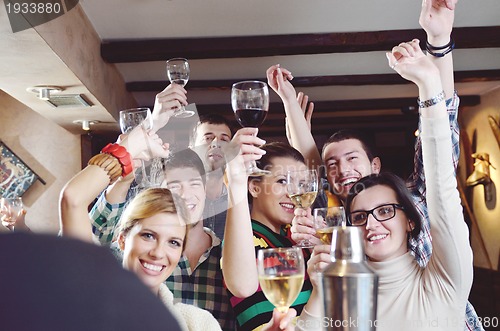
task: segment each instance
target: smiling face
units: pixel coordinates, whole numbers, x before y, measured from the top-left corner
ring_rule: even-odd
[[[151,217],[143,219],[137,222],[127,233],[121,232],[118,238],[119,245],[123,252],[123,267],[135,273],[143,283],[157,293],[160,285],[171,275],[181,256],[183,243],[185,239],[186,231],[186,225],[181,225],[181,221],[177,215],[173,213],[159,213]]]
[[[270,175],[263,176],[258,180],[251,180],[249,183],[249,189],[253,198],[251,216],[255,219],[269,227],[274,231],[278,233],[281,226],[286,224],[290,224],[294,216],[294,206],[287,193],[286,186],[287,172],[308,169],[304,163],[288,157],[274,157],[271,162],[271,166],[266,167],[266,170],[272,171]]]
[[[176,168],[165,171],[165,180],[164,184],[170,191],[183,199],[187,207],[190,217],[191,222],[194,223],[202,220],[202,216],[205,204],[206,194],[204,184],[201,175],[197,169],[189,167],[184,167],[182,168]]]
[[[323,158],[326,168],[328,181],[333,188],[335,193],[345,200],[350,189],[359,179],[371,174],[380,172],[380,160],[376,157],[370,161],[361,143],[358,139],[347,139],[340,141],[331,143],[323,150]]]
[[[214,124],[206,122],[200,124],[196,129],[194,143],[192,147],[198,154],[203,161],[207,170],[208,171],[212,171],[222,167],[225,163],[224,154],[222,148],[231,141],[232,134],[230,128],[224,124]]]
[[[394,218],[379,223],[372,215],[369,215],[366,225],[362,226],[365,246],[365,253],[372,261],[384,261],[392,259],[402,255],[408,251],[407,238],[407,234],[410,230],[410,223],[404,211],[397,209]],[[388,186],[382,185],[376,185],[360,192],[352,201],[350,209],[351,213],[357,211],[366,211],[385,204],[398,203],[396,192]]]

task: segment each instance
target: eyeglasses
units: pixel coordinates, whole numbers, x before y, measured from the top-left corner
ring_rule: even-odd
[[[349,221],[350,225],[357,226],[362,226],[366,224],[370,214],[379,222],[383,222],[391,219],[395,217],[396,213],[396,209],[404,210],[404,207],[398,204],[392,203],[390,204],[384,204],[367,211],[355,211],[350,213],[349,217]]]

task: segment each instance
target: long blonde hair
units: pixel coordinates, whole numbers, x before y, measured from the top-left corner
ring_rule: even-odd
[[[180,225],[186,225],[190,222],[186,206],[183,200],[172,194],[170,190],[165,188],[149,188],[139,193],[128,205],[122,215],[118,224],[116,233],[126,236],[133,227],[144,219],[148,218],[160,213],[164,213],[175,214],[179,217]],[[189,228],[186,226],[186,236]],[[183,249],[185,245],[186,240],[184,240]]]

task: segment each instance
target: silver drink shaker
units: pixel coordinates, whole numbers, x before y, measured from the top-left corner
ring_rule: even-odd
[[[377,324],[376,318],[378,286],[378,277],[366,263],[361,229],[357,227],[336,226],[333,230],[331,247],[332,263],[326,267],[324,271],[318,274],[321,294],[324,306],[322,325],[324,330],[361,331],[375,331]]]

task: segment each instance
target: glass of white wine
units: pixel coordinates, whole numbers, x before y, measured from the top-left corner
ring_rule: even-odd
[[[303,286],[305,270],[305,264],[302,249],[298,247],[287,247],[281,248],[262,249],[258,251],[257,260],[259,283],[266,298],[276,307],[279,312],[286,313],[297,298]]]
[[[2,225],[10,229],[14,227],[15,223],[20,215],[20,214],[24,207],[23,202],[21,197],[9,197],[11,198],[2,197],[0,200],[0,217],[2,221]]]
[[[177,84],[183,87],[186,85],[189,80],[190,74],[190,68],[188,60],[184,58],[171,58],[166,63],[166,69],[168,78],[171,83]],[[187,110],[184,106],[182,106],[174,111],[174,116],[180,118],[185,118],[193,116],[195,112],[191,110]]]
[[[318,192],[318,187],[319,185],[317,171],[313,169],[300,170],[288,171],[286,185],[287,192],[295,207],[305,209],[309,208],[315,200]],[[313,247],[313,244],[308,240],[303,240],[297,244],[296,247],[309,248]]]
[[[313,211],[314,225],[316,232],[316,236],[321,240],[323,244],[331,245],[333,229],[336,226],[346,226],[346,218],[345,214],[344,207],[340,206],[333,206],[335,207],[315,208]]]

